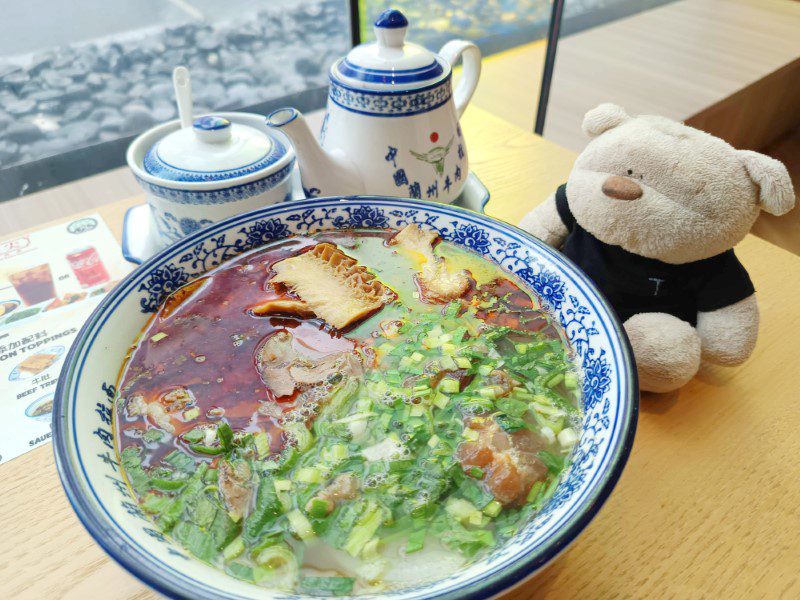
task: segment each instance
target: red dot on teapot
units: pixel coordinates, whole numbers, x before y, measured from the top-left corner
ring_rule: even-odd
[[[439,138],[439,134],[436,132],[434,132],[430,134],[430,139],[433,143],[437,142]]]

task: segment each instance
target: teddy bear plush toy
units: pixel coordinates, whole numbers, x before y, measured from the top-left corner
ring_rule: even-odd
[[[562,252],[580,266],[604,293],[625,327],[636,359],[641,390],[665,393],[683,386],[697,373],[702,360],[719,365],[737,365],[748,359],[756,343],[759,315],[752,282],[731,248],[746,236],[761,210],[780,216],[793,208],[796,199],[785,165],[763,154],[734,148],[724,141],[699,130],[658,116],[628,116],[620,106],[603,104],[585,114],[583,130],[592,139],[578,157],[566,184],[522,219],[521,227]]]

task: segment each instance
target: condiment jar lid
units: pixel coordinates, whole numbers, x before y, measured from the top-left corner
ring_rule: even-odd
[[[280,144],[276,144],[266,133],[244,124],[234,123],[222,117],[210,115],[197,118],[191,128],[183,128],[169,134],[154,144],[145,155],[143,165],[145,171],[151,175],[167,180],[185,182],[218,181],[236,178],[267,169],[285,155],[286,149]]]
[[[411,90],[427,86],[441,81],[450,73],[451,67],[445,60],[419,45],[405,41],[408,24],[406,17],[397,9],[388,9],[379,15],[374,24],[374,30],[377,40],[372,43],[362,44],[352,49],[347,56],[338,60],[332,67],[331,72],[333,79],[354,89],[383,90],[390,91]]]

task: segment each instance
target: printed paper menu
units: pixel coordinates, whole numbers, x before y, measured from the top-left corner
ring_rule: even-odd
[[[0,463],[5,462],[49,440],[53,400],[58,376],[70,346],[87,317],[105,295],[131,267],[122,258],[119,245],[98,214],[76,220],[0,242]]]

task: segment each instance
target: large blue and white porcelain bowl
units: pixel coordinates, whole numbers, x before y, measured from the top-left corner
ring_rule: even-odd
[[[413,222],[436,229],[445,239],[482,254],[525,280],[561,323],[581,365],[585,416],[571,466],[548,504],[513,540],[465,569],[442,580],[384,594],[392,598],[481,598],[492,596],[533,575],[568,546],[595,515],[618,480],[633,442],[639,396],[634,366],[623,329],[605,300],[582,272],[554,250],[516,228],[483,215],[455,207],[421,201],[377,197],[313,199],[275,205],[221,221],[189,235],[141,265],[104,299],[80,332],[68,356],[58,384],[54,408],[54,447],[59,473],[75,512],[93,537],[119,563],[154,589],[173,597],[200,598],[290,598],[236,579],[188,555],[180,546],[160,533],[141,511],[123,479],[114,451],[115,442],[111,419],[117,377],[129,347],[165,297],[179,287],[241,253],[282,237],[329,229],[361,227],[399,228]]]

